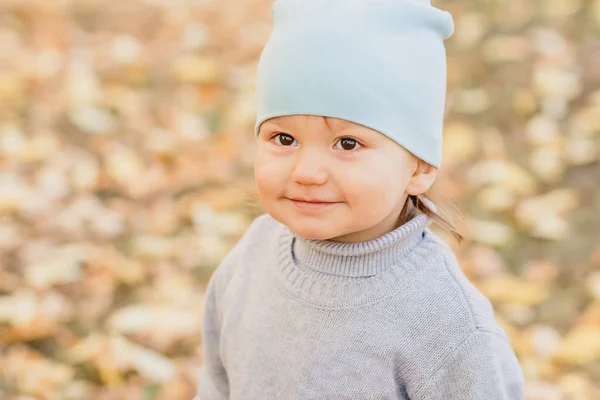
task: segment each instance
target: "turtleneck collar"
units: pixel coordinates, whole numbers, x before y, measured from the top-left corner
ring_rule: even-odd
[[[306,239],[293,233],[293,253],[298,262],[313,269],[327,274],[350,277],[366,277],[375,275],[397,264],[422,238],[423,231],[431,222],[430,218],[424,214],[420,214],[408,222],[378,238],[366,242],[350,243],[345,243],[328,240],[316,240]]]
[[[413,273],[426,267],[436,245],[434,235],[428,228],[432,221],[426,214],[419,214],[408,222],[374,240],[356,243],[344,243],[327,240],[313,240],[304,238],[294,233],[283,224],[279,236],[278,261],[274,270],[274,276],[279,287],[293,297],[313,306],[332,308],[346,308],[365,304],[398,294],[407,288],[418,274]]]

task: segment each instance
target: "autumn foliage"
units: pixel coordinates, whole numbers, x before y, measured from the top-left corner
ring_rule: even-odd
[[[258,56],[271,28],[268,20],[271,0],[174,1],[6,0],[0,2],[0,372],[0,399],[32,400],[191,399],[201,356],[199,351],[203,297],[207,279],[253,218],[263,211],[254,196],[253,163],[254,77]],[[443,169],[435,188],[445,197],[440,208],[456,203],[464,218],[459,228],[467,238],[461,245],[439,227],[432,228],[455,249],[464,272],[493,303],[499,321],[508,333],[527,377],[527,400],[600,399],[600,166],[600,0],[476,1],[441,0],[433,3],[453,14],[457,30],[448,42],[448,87]]]

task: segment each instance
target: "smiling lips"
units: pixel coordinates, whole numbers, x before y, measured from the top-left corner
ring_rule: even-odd
[[[333,205],[338,204],[338,202],[329,202],[323,201],[316,199],[295,199],[289,198],[296,207],[302,210],[307,211],[318,211]]]

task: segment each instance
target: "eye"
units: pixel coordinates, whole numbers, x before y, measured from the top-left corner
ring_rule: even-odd
[[[272,139],[274,139],[276,143],[280,145],[281,146],[291,146],[295,141],[295,139],[291,136],[287,134],[283,133],[279,133],[275,135],[274,135]]]
[[[355,149],[358,146],[362,146],[358,141],[352,138],[346,137],[345,138],[341,138],[336,144],[336,148],[342,150],[350,151]],[[341,149],[339,146],[337,145],[341,145]]]

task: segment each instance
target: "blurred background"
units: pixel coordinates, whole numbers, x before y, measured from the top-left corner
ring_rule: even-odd
[[[0,371],[0,399],[91,399],[164,400],[191,399],[201,358],[200,327],[205,286],[212,272],[255,217],[264,211],[254,199],[253,164],[254,80],[257,59],[270,31],[269,14],[272,0],[0,0]],[[433,229],[454,248],[464,271],[493,304],[526,373],[528,400],[600,400],[600,0],[480,1],[439,0],[433,4],[453,13],[457,30],[448,42],[448,87],[443,168],[435,188],[443,188],[444,203],[457,205],[464,217],[460,229],[468,238],[461,244],[433,225]]]

